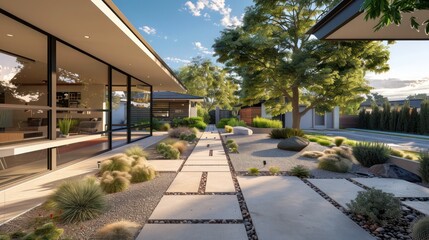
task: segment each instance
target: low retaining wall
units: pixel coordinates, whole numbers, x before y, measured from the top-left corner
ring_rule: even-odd
[[[389,161],[388,159],[387,163],[391,163],[396,165],[420,176],[421,176],[419,172],[420,163],[417,161],[410,160],[394,156],[390,156]]]
[[[272,128],[258,128],[247,126],[247,128],[251,129],[253,132],[253,134],[267,134],[272,133],[270,132],[274,129]]]

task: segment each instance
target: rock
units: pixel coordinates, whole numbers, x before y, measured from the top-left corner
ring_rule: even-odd
[[[239,126],[235,126],[237,127],[233,127],[233,133],[236,135],[252,135],[253,133],[254,132],[250,129],[245,127]]]
[[[300,137],[294,136],[281,141],[278,143],[277,148],[284,150],[292,151],[296,151],[298,152],[305,148],[305,147],[309,145],[309,141],[307,139]]]
[[[375,228],[375,232],[384,232],[384,228],[380,227],[379,226],[376,230]]]
[[[398,166],[393,164],[385,163],[387,164],[380,164],[374,165],[368,169],[370,170],[369,171],[374,174],[382,177],[402,179],[411,182],[421,182],[421,178],[417,175]]]

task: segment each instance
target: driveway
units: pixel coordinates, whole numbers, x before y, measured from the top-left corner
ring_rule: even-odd
[[[354,140],[361,141],[380,142],[388,144],[390,146],[403,150],[410,150],[414,151],[429,150],[429,139],[425,139],[415,138],[411,135],[406,136],[402,136],[392,135],[388,133],[382,133],[370,132],[354,130],[309,130],[305,132],[320,134],[330,136],[342,136]]]

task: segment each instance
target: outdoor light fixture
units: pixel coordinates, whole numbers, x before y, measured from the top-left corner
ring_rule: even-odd
[[[213,149],[209,150],[209,156],[213,156],[213,150],[211,150]]]
[[[90,37],[91,36],[85,35],[84,38],[89,39]]]
[[[266,166],[266,164],[267,164],[265,160],[263,160],[263,165]]]
[[[101,161],[97,161],[97,167],[99,170],[101,163]]]
[[[7,37],[13,37],[15,35],[11,34],[6,34]]]
[[[207,147],[210,147],[210,144],[207,144]]]

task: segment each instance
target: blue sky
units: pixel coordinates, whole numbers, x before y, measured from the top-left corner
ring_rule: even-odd
[[[172,69],[176,70],[187,63],[194,57],[199,56],[212,58],[213,51],[211,47],[215,39],[220,35],[220,31],[228,27],[240,24],[246,6],[252,5],[252,0],[133,0],[114,0],[114,2],[130,21]],[[379,74],[368,73],[367,78],[376,91],[392,99],[400,99],[415,93],[429,93],[429,63],[428,59],[429,51],[429,41],[399,41],[395,44],[390,46],[391,56],[389,61],[391,70],[387,73]]]

